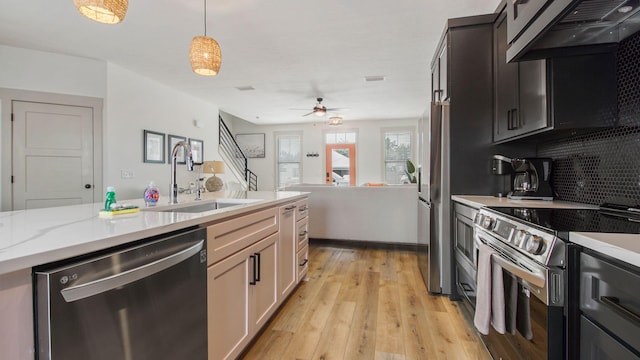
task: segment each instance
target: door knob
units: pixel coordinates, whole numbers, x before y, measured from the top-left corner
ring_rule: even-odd
[[[93,187],[92,186],[91,184],[86,184],[84,185],[85,189],[89,189]]]

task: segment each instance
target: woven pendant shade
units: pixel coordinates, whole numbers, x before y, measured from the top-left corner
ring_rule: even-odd
[[[221,64],[221,51],[219,45],[215,39],[205,36],[195,36],[192,41],[190,47],[190,60],[193,71],[197,74],[205,76],[213,76],[218,74]]]
[[[101,23],[110,24],[116,24],[123,21],[128,7],[128,0],[74,0],[74,3],[77,9],[81,14],[90,19]]]

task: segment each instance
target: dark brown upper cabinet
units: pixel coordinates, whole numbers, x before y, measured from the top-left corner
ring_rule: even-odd
[[[442,101],[449,99],[448,86],[448,75],[447,71],[448,67],[447,46],[442,46],[438,51],[438,55],[433,62],[431,72],[432,97],[431,102]]]
[[[506,54],[507,46],[507,29],[506,12],[497,18],[494,28],[494,112],[493,141],[499,143],[521,138],[553,130],[572,129],[576,130],[616,125],[617,111],[616,55],[611,51],[568,56],[558,56],[546,59],[507,63]]]

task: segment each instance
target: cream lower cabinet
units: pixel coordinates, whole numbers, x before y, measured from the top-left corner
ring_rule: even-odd
[[[296,233],[297,239],[296,243],[297,257],[297,275],[296,273],[297,283],[302,281],[306,278],[308,271],[308,244],[309,240],[308,235],[308,217],[304,217],[296,222]]]
[[[282,206],[270,208],[216,223],[207,226],[208,298],[208,360],[234,359],[238,357],[256,334],[271,317],[279,306],[296,287],[301,269],[299,264],[308,258],[308,250],[300,252],[300,240],[296,221],[300,218],[296,203],[291,202]],[[302,213],[306,217],[307,206]]]
[[[209,360],[232,359],[236,358],[250,341],[254,335],[270,317],[277,308],[278,304],[277,281],[277,247],[278,233],[274,233],[263,240],[227,258],[216,263],[208,268],[208,336]]]
[[[297,211],[296,214],[296,231],[297,241],[296,245],[297,257],[297,282],[299,283],[307,277],[309,264],[308,248],[309,238],[308,216],[309,210],[308,198],[296,202]]]
[[[279,212],[279,229],[278,252],[278,263],[279,267],[278,274],[278,292],[280,300],[284,300],[290,294],[297,284],[297,253],[296,255],[297,240],[295,231],[296,229],[296,206],[292,203],[280,207]]]

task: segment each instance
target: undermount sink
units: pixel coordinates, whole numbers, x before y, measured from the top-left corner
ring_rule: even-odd
[[[212,202],[200,203],[183,206],[179,206],[166,208],[146,209],[148,211],[166,212],[187,213],[199,213],[230,207],[245,205],[256,202],[262,201],[258,199],[221,199]]]

